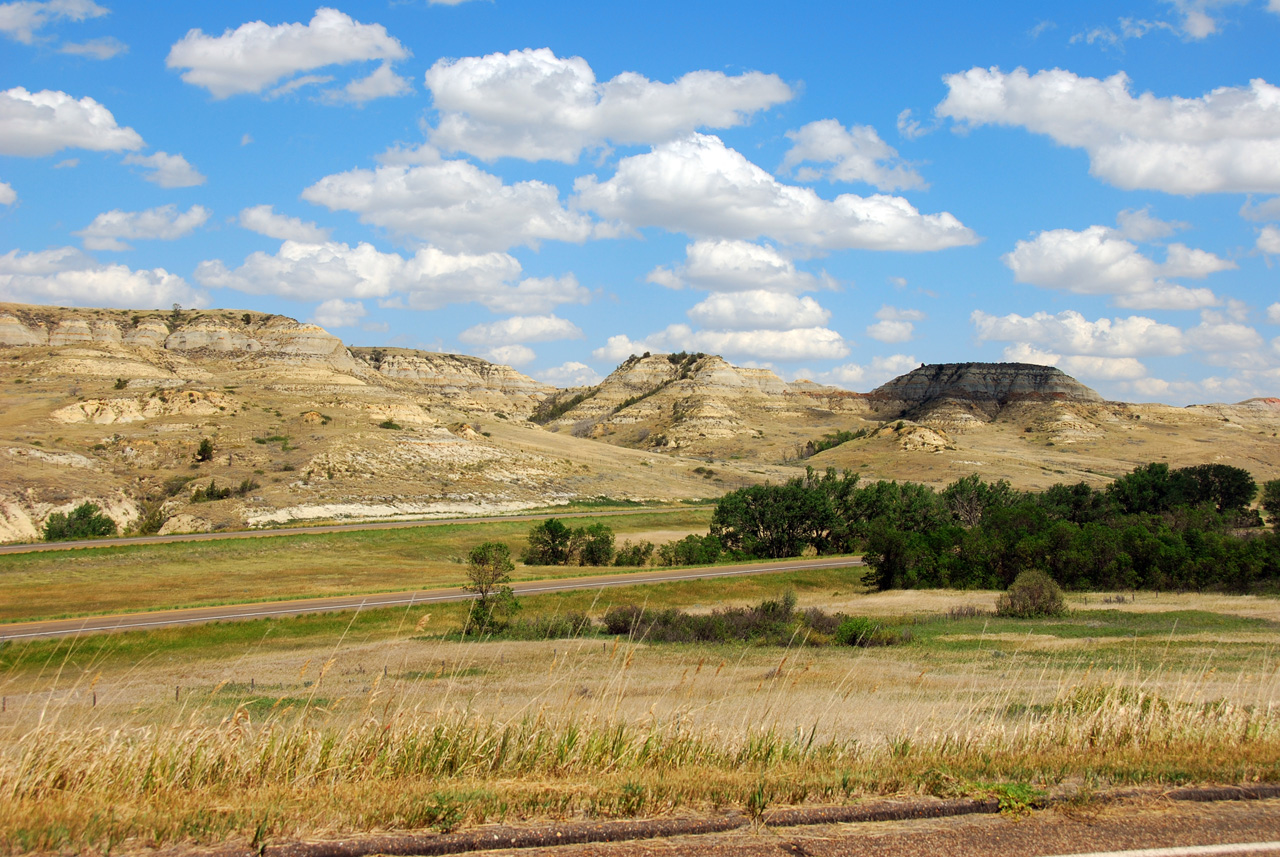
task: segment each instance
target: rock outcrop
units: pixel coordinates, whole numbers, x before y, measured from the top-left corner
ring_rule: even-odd
[[[921,421],[989,421],[994,419],[1008,406],[1020,403],[1101,403],[1102,399],[1097,393],[1055,367],[1020,363],[955,363],[925,365],[890,381],[868,394],[868,402],[877,415],[885,419],[906,417]]]

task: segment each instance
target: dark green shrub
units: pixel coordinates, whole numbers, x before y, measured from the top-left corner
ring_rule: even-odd
[[[1067,611],[1062,590],[1058,584],[1045,572],[1033,569],[1020,573],[1005,593],[1001,594],[997,600],[996,611],[999,616],[1019,618],[1032,618],[1055,617],[1065,615]]]
[[[53,513],[46,521],[44,529],[44,537],[46,541],[57,541],[112,536],[117,533],[116,524],[111,518],[101,513],[100,507],[96,504],[87,501],[76,507],[71,513]]]

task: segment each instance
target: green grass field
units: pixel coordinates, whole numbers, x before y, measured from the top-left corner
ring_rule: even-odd
[[[470,548],[486,539],[507,543],[518,556],[531,524],[527,522],[449,524],[429,527],[117,547],[0,556],[0,622],[257,601],[368,593],[460,585],[466,576],[463,559]],[[618,542],[650,532],[705,532],[713,509],[696,507],[668,512],[599,518],[562,518],[572,527],[604,520],[615,530]],[[565,575],[564,569],[517,567],[516,580]],[[594,569],[574,569],[574,573],[590,574]]]

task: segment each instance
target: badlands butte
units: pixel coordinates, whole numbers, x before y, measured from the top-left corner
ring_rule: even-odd
[[[1098,485],[1151,460],[1178,466],[1218,462],[1245,468],[1259,481],[1280,478],[1280,398],[1181,407],[1108,401],[1056,368],[1016,363],[967,363],[924,365],[866,394],[802,381],[785,382],[769,370],[737,367],[712,354],[633,355],[597,386],[562,390],[475,357],[390,348],[352,348],[319,327],[280,316],[229,310],[133,311],[0,304],[0,541],[37,540],[46,516],[92,499],[125,531],[143,522],[162,533],[272,526],[286,523],[493,514],[592,500],[677,501],[711,498],[744,485],[801,475],[805,467],[849,469],[868,479],[900,479],[940,486],[974,472],[1028,489],[1081,480]],[[243,491],[213,502],[193,502],[193,494],[211,483]],[[823,450],[822,437],[840,432],[855,438]],[[210,460],[196,461],[203,439],[213,442]]]

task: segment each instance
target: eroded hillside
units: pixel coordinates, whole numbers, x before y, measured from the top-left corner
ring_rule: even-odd
[[[700,462],[600,446],[588,440],[548,433],[525,419],[554,390],[510,369],[470,357],[393,349],[355,349],[316,326],[273,315],[226,311],[141,312],[0,305],[0,379],[5,399],[0,421],[0,540],[33,539],[46,515],[93,499],[124,528],[150,515],[164,533],[301,521],[504,512],[601,496],[638,500],[706,497],[764,475],[733,468],[711,480],[693,470]],[[233,495],[197,503],[210,484]],[[214,447],[209,461],[196,460],[203,439]]]
[[[804,381],[786,382],[767,369],[735,367],[713,354],[634,355],[596,386],[559,391],[511,369],[472,357],[388,348],[352,348],[319,327],[278,316],[227,310],[169,312],[75,309],[0,304],[0,540],[35,539],[47,515],[93,499],[124,528],[146,522],[163,533],[311,521],[509,512],[601,496],[638,500],[704,499],[752,482],[786,479],[809,466],[847,468],[871,478],[908,479],[940,486],[974,472],[1030,489],[1083,480],[1098,484],[1151,460],[1183,466],[1214,461],[1247,468],[1259,481],[1280,477],[1280,399],[1179,407],[1111,402],[1054,368],[1024,364],[940,364],[923,366],[864,395]],[[207,460],[197,460],[202,440],[213,446]]]

